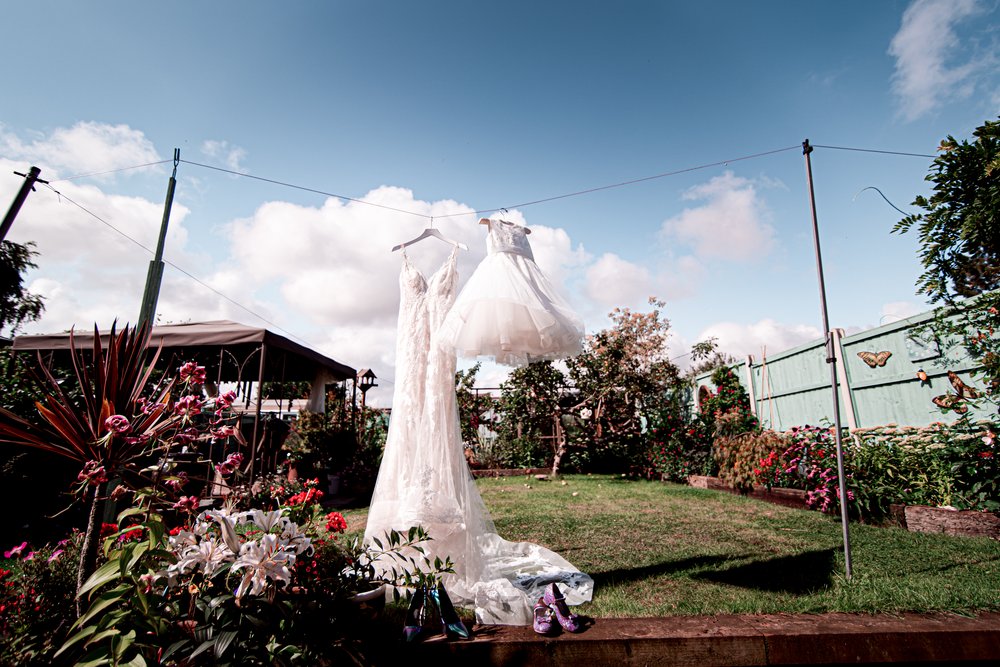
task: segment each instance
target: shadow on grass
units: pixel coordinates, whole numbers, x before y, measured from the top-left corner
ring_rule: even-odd
[[[799,554],[756,561],[718,571],[699,572],[691,576],[694,579],[764,591],[797,594],[805,594],[827,588],[832,586],[836,549],[830,549],[810,551]]]
[[[687,558],[679,560],[663,562],[635,568],[609,570],[605,572],[590,572],[595,583],[595,587],[618,583],[634,582],[669,574],[710,566],[715,566],[728,561],[748,557],[745,555],[741,556],[721,555],[710,556],[706,555]]]

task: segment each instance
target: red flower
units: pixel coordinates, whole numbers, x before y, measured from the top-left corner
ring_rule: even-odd
[[[347,522],[341,513],[335,511],[326,515],[327,522],[326,525],[326,530],[329,532],[343,533],[347,527]]]
[[[989,451],[983,451],[978,455],[982,458],[990,458],[993,456],[993,452]]]

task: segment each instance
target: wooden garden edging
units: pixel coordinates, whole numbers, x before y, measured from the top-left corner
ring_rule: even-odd
[[[912,532],[940,533],[957,536],[985,537],[1000,540],[1000,517],[997,513],[928,506],[894,506],[892,508],[892,515],[903,527]],[[769,490],[763,486],[757,485],[748,496],[753,498],[797,509],[808,509],[806,505],[806,492],[798,489],[773,488]],[[688,485],[697,488],[704,488],[737,494],[738,492],[717,477],[705,476],[689,476]]]
[[[806,492],[802,490],[772,487],[769,491],[764,485],[755,485],[753,491],[746,495],[750,497],[781,505],[798,509],[807,509],[806,502]],[[735,494],[740,493],[735,489],[731,488],[723,481],[717,477],[705,476],[690,476],[687,483],[693,487],[724,491]]]

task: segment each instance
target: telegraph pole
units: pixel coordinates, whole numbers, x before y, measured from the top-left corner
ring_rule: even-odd
[[[826,347],[826,361],[830,368],[833,408],[835,427],[835,439],[839,486],[841,516],[844,545],[846,577],[849,581],[852,577],[852,563],[847,505],[848,499],[847,495],[844,468],[836,368],[835,363],[836,359],[833,348],[834,342],[830,332],[824,277],[821,255],[817,217],[810,158],[813,148],[807,139],[802,142],[805,159],[811,209],[815,256],[818,276],[822,317]]]
[[[0,226],[0,243],[4,240],[28,194],[34,189],[33,187],[36,182],[46,184],[49,182],[38,178],[41,169],[31,165],[29,172],[25,174],[18,172],[13,172],[17,175],[24,177],[24,181],[18,193],[11,204]]]
[[[180,152],[179,148],[175,148],[173,160],[173,172],[168,182],[168,186],[157,246],[154,259],[150,261],[140,313],[136,328],[138,329],[154,317],[163,273],[164,264],[162,260],[165,241],[176,183],[176,175]]]

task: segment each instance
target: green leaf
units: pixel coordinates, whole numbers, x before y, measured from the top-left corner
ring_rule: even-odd
[[[219,633],[216,642],[214,653],[217,658],[221,657],[239,634],[235,631],[224,631]]]
[[[94,634],[97,630],[96,626],[86,626],[68,639],[65,642],[53,656],[57,657],[73,645],[84,639]]]
[[[81,626],[102,612],[108,607],[117,603],[123,598],[124,591],[120,587],[105,593],[98,597],[96,601],[92,603],[88,609],[78,622]]]
[[[78,592],[78,596],[82,596],[89,591],[96,589],[113,580],[120,578],[122,574],[119,562],[116,560],[111,560],[106,563],[91,575]]]
[[[116,636],[121,634],[121,630],[115,628],[111,628],[97,633],[94,636],[87,640],[86,645],[91,645],[103,639]]]

